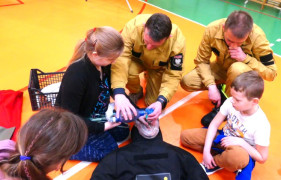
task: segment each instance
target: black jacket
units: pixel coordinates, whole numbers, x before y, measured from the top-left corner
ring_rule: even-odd
[[[208,179],[208,177],[200,165],[194,157],[188,152],[180,148],[167,143],[163,141],[161,131],[158,134],[154,139],[146,139],[141,136],[138,132],[137,128],[134,127],[132,131],[132,143],[126,146],[116,150],[105,157],[99,164],[96,168],[92,175],[92,180],[132,180],[149,179],[146,175],[151,175],[150,179],[159,179],[152,175],[156,174],[163,180],[165,176],[167,180],[201,180]],[[137,175],[139,175],[137,179]]]
[[[104,131],[104,124],[102,123],[93,122],[88,119],[93,111],[98,99],[100,93],[99,86],[99,82],[101,81],[100,76],[100,72],[96,68],[91,62],[86,54],[83,58],[74,63],[70,65],[64,75],[58,95],[56,101],[56,106],[63,108],[72,112],[78,115],[84,119],[88,127],[90,133],[99,133]],[[108,78],[110,83],[110,65],[102,68],[102,70]]]

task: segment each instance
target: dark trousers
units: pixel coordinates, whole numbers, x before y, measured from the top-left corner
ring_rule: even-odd
[[[71,156],[70,160],[79,160],[84,161],[97,162],[104,158],[105,156],[114,150],[118,148],[118,143],[116,142],[125,140],[128,137],[129,133],[129,126],[126,124],[121,124],[121,125],[110,130],[102,133],[96,134],[89,133],[88,139],[86,143],[82,149],[76,154],[72,156]]]

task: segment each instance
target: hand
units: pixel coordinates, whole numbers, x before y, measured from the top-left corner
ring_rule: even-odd
[[[242,138],[238,137],[228,136],[229,137],[224,137],[221,141],[221,146],[225,147],[225,148],[229,146],[237,145],[242,146],[245,142]]]
[[[214,160],[212,154],[211,156],[210,152],[206,153],[204,151],[203,156],[203,161],[202,163],[206,168],[211,169],[212,169],[217,166]]]
[[[231,58],[236,60],[240,62],[244,61],[245,60],[247,55],[244,53],[241,47],[237,47],[235,48],[229,47],[229,51]]]
[[[208,94],[209,98],[214,105],[215,103],[217,107],[220,107],[221,101],[221,96],[218,89],[216,85],[212,85],[208,86],[209,91],[208,92]]]
[[[153,103],[149,106],[146,108],[150,108],[154,109],[153,113],[152,113],[149,115],[148,116],[147,120],[152,121],[154,121],[158,119],[162,111],[162,104],[158,101],[157,101]]]
[[[104,131],[106,131],[120,125],[122,123],[120,122],[105,122],[104,127]]]
[[[135,116],[137,116],[137,112],[135,108],[130,102],[125,95],[121,94],[117,94],[116,96],[115,94],[115,105],[116,113],[116,117],[119,118],[120,114],[120,110],[122,114],[125,120],[131,119],[130,120],[134,117],[133,116],[131,112],[133,112]]]
[[[149,127],[149,124],[145,118],[147,117],[145,115],[140,117],[139,118],[138,120],[147,127]]]

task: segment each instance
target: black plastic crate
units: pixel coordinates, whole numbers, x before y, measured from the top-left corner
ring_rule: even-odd
[[[29,81],[28,90],[30,98],[32,109],[33,111],[38,110],[45,108],[54,106],[55,102],[58,92],[53,91],[55,92],[49,91],[51,92],[46,92],[47,88],[54,87],[58,86],[62,79],[65,72],[55,72],[45,73],[42,71],[38,69],[31,69],[30,73],[30,77]]]

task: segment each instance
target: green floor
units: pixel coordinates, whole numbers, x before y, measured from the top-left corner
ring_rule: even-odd
[[[183,17],[201,24],[205,26],[214,20],[227,17],[232,11],[237,10],[242,10],[246,11],[252,15],[254,22],[262,28],[271,44],[273,50],[275,54],[281,56],[281,11],[275,8],[266,7],[262,10],[260,9],[261,5],[253,2],[248,2],[246,6],[244,6],[244,0],[229,0],[225,1],[219,0],[147,0],[147,3],[151,4],[158,7],[174,13]]]

